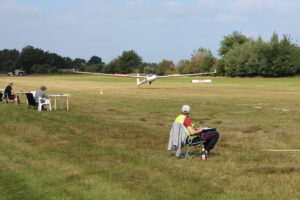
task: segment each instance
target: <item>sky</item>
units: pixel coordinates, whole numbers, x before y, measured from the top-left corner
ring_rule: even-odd
[[[210,49],[214,56],[218,57],[218,50],[222,39],[234,31],[238,31],[247,36],[256,39],[259,35],[267,42],[275,31],[280,35],[289,34],[297,44],[300,37],[300,0],[0,0],[0,49],[21,49],[28,45],[74,59],[83,58],[87,60],[92,56],[99,56],[106,63],[121,55],[123,51],[134,50],[142,57],[144,62],[159,62],[164,59],[171,60],[176,63],[182,59],[190,59],[192,53],[201,47]]]

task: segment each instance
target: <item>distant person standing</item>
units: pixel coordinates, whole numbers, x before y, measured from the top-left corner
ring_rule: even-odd
[[[47,87],[45,86],[41,86],[39,91],[38,89],[35,93],[35,94],[34,98],[37,103],[39,100],[39,98],[44,98],[49,99],[49,97],[46,93]]]
[[[12,87],[14,84],[14,83],[12,80],[6,87],[4,91],[4,98],[6,98],[8,102],[14,102],[18,101],[18,100],[17,96],[14,95],[14,91]]]

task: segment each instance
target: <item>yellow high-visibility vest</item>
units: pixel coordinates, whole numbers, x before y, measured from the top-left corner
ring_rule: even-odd
[[[180,114],[175,120],[175,122],[182,124],[185,130],[186,135],[190,135],[190,133],[186,127],[184,125],[184,121],[186,118],[186,116],[182,114]]]

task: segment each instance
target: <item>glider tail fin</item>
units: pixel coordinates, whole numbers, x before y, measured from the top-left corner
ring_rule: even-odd
[[[137,78],[136,81],[136,82],[139,87],[140,83],[140,78]],[[140,75],[138,74],[137,74],[138,76]]]

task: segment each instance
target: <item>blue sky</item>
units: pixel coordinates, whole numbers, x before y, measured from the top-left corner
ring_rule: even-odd
[[[65,56],[88,59],[94,55],[100,56],[106,63],[120,55],[125,50],[135,50],[147,62],[159,62],[164,59],[173,60],[175,63],[182,59],[189,59],[193,51],[201,47],[209,48],[216,57],[219,44],[224,36],[230,34],[234,31],[238,31],[250,37],[256,38],[261,35],[265,40],[269,40],[274,31],[280,35],[289,33],[297,44],[300,37],[300,0],[175,0],[41,0],[0,0],[0,49],[10,49],[15,48],[21,50],[24,46],[29,45]]]

